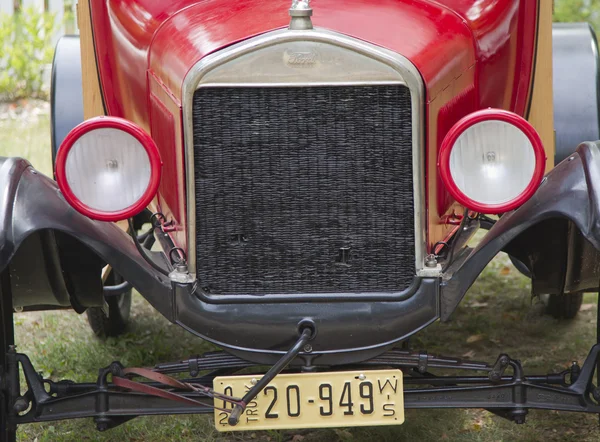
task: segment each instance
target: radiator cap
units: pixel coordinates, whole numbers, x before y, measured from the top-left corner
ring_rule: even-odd
[[[291,18],[289,28],[291,30],[308,30],[313,29],[311,18],[313,12],[310,6],[310,0],[293,0],[291,8],[289,10],[289,14]]]

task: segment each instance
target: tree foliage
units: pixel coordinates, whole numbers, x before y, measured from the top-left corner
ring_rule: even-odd
[[[554,20],[558,22],[588,22],[592,24],[596,30],[600,30],[600,0],[555,0]],[[550,0],[540,0],[543,1],[552,1]]]
[[[52,60],[54,50],[51,40],[56,28],[54,14],[41,12],[33,8],[26,8],[19,13],[14,15],[0,14],[0,101],[7,100],[13,100],[23,97],[45,97],[47,92],[43,90],[43,77],[44,71]]]

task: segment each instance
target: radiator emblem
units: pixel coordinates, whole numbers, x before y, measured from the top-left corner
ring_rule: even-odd
[[[298,67],[311,67],[317,64],[318,60],[318,55],[316,51],[296,51],[286,50],[284,53],[284,59],[287,64],[291,66]]]

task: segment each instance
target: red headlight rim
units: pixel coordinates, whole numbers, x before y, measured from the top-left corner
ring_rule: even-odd
[[[469,114],[454,125],[443,140],[438,159],[438,166],[441,177],[447,189],[457,202],[470,209],[481,213],[496,214],[508,212],[520,206],[530,198],[536,191],[544,175],[546,163],[546,154],[540,136],[532,125],[526,120],[518,115],[508,111],[496,109],[486,109]],[[531,142],[535,157],[535,168],[531,181],[521,194],[509,202],[495,205],[479,203],[466,196],[457,186],[450,172],[450,157],[452,149],[460,136],[465,130],[478,123],[491,120],[502,121],[508,123],[520,129]]]
[[[129,218],[141,212],[152,200],[156,195],[160,181],[162,162],[157,148],[152,138],[145,131],[135,124],[127,120],[115,117],[95,117],[80,124],[70,131],[59,148],[56,158],[55,174],[58,185],[65,198],[73,208],[82,214],[90,218],[101,221],[114,222]],[[121,130],[129,134],[138,140],[147,152],[150,163],[151,173],[148,187],[142,196],[135,204],[116,212],[99,211],[88,206],[79,200],[72,191],[66,178],[66,161],[69,153],[76,141],[88,132],[103,128],[109,128]]]

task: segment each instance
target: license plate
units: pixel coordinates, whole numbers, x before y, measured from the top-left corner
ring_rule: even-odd
[[[247,407],[238,424],[232,427],[228,423],[229,413],[215,409],[215,426],[218,431],[229,431],[364,426],[403,424],[404,420],[403,379],[401,370],[359,371],[288,374],[278,375]],[[214,379],[214,389],[218,392],[241,398],[261,377],[249,375],[218,377]],[[215,398],[215,407],[232,409],[232,405]]]

